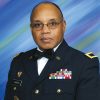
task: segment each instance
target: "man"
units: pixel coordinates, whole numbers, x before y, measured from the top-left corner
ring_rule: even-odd
[[[60,9],[56,4],[49,2],[42,2],[34,7],[31,16],[31,23],[30,25],[32,33],[34,40],[38,46],[38,47],[34,49],[21,54],[13,59],[9,73],[7,87],[6,86],[5,100],[100,100],[99,96],[99,92],[100,92],[98,88],[99,84],[99,65],[98,58],[91,53],[89,53],[85,54],[68,46],[68,45],[63,38],[66,27],[66,23],[64,19],[63,15]]]

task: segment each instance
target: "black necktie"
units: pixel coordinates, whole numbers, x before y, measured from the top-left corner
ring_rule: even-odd
[[[34,56],[33,54],[35,60],[39,59],[43,57],[45,57],[49,59],[52,59],[54,55],[54,51],[51,49],[45,50],[42,52],[40,52],[40,51],[36,49],[35,54],[34,52]]]

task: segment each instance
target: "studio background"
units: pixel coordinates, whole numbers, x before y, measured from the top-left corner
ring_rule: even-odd
[[[65,19],[67,23],[67,26],[65,35],[65,39],[69,45],[75,48],[84,52],[88,52],[92,51],[95,55],[99,57],[99,61],[100,59],[100,1],[98,0],[0,0],[0,100],[3,100],[8,73],[10,66],[11,61],[14,57],[17,54],[31,49],[35,47],[36,46],[31,35],[30,26],[30,17],[31,11],[34,5],[35,5],[39,2],[44,1],[51,1],[59,5],[64,15]]]

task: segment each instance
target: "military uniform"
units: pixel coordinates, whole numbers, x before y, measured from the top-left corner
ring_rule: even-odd
[[[85,54],[79,51],[74,49],[67,45],[67,44],[64,39],[63,41],[55,52],[54,54],[55,54],[54,58],[49,60],[45,66],[45,67],[41,73],[42,74],[38,75],[37,68],[37,62],[38,61],[34,60],[34,53],[35,49],[29,51],[21,54],[13,59],[9,73],[7,85],[6,87],[5,100],[100,100],[99,95],[100,91],[98,87],[99,85],[99,65],[98,58],[91,53],[89,53]]]

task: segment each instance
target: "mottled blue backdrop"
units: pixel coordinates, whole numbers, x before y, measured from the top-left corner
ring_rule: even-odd
[[[29,25],[30,25],[30,14],[33,7],[35,5],[39,2],[43,1],[47,1],[47,0],[0,0],[0,60],[0,100],[3,100],[5,88],[7,80],[7,77],[10,66],[11,61],[14,56],[18,53],[24,51],[26,51],[36,46],[32,38]],[[48,0],[49,1],[51,1],[59,5],[62,11],[67,22],[67,26],[65,36],[65,40],[73,47],[84,52],[88,52],[93,51],[95,55],[97,55],[99,58],[100,60],[100,0]]]

